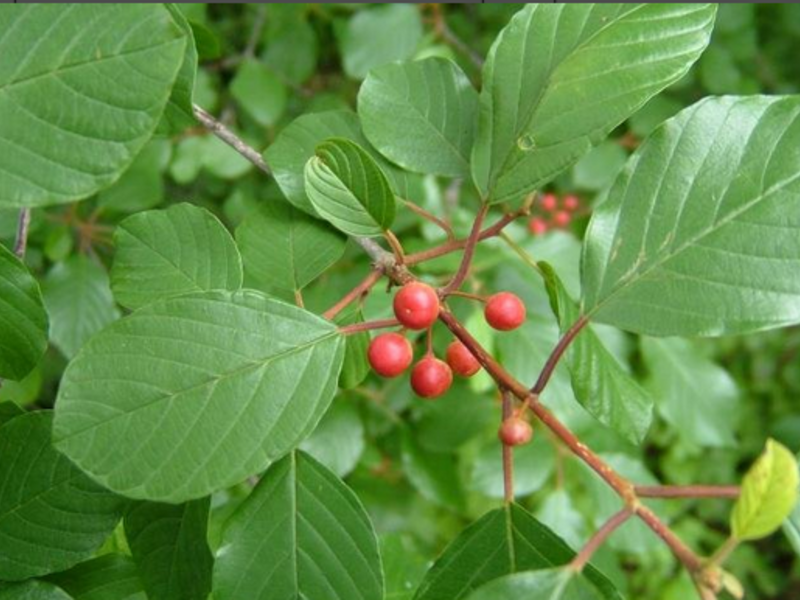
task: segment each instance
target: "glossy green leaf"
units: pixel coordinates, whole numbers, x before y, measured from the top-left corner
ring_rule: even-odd
[[[588,578],[569,569],[546,569],[537,571],[530,571],[513,574],[491,582],[479,589],[468,597],[468,600],[518,600],[523,597],[539,600],[621,600],[621,596],[611,584],[599,585]]]
[[[334,396],[345,341],[332,324],[304,310],[249,290],[236,292],[214,291],[178,297],[151,304],[118,321],[91,339],[66,369],[57,398],[54,437],[57,447],[97,480],[126,496],[177,503],[197,498],[236,483],[260,471],[295,446],[313,430]]]
[[[51,441],[52,412],[36,411],[15,418],[0,428],[0,580],[15,581],[63,570],[91,556],[115,527],[121,515],[124,500],[103,489],[53,448]]]
[[[163,120],[159,127],[159,132],[170,133],[177,133],[191,126],[196,122],[193,112],[193,95],[198,62],[198,55],[193,28],[176,4],[169,3],[165,4],[176,23],[182,30],[186,36],[186,43],[184,56],[163,115]]]
[[[178,505],[147,502],[133,502],[124,516],[125,535],[149,600],[206,600],[211,590],[211,579],[213,560],[206,538],[209,514],[210,499],[208,497]]]
[[[545,183],[579,159],[650,98],[682,76],[697,59],[708,43],[716,10],[713,4],[530,4],[517,13],[496,39],[484,66],[479,129],[472,157],[472,175],[482,193],[495,203],[518,200]]]
[[[739,540],[754,540],[767,536],[776,530],[791,513],[797,504],[800,479],[797,460],[786,447],[769,438],[764,451],[748,471],[741,484],[741,494],[734,507],[731,517],[731,525],[732,535]]]
[[[383,576],[376,537],[366,512],[354,493],[323,466],[302,452],[293,452],[270,468],[250,496],[227,522],[214,570],[214,600],[277,600],[287,598],[303,598],[307,600],[383,600]]]
[[[114,237],[116,253],[111,272],[111,284],[114,296],[119,303],[129,308],[135,309],[166,297],[206,290],[219,289],[236,290],[242,286],[242,268],[240,255],[232,236],[217,218],[205,209],[182,203],[163,210],[139,213],[126,219],[118,226]]]
[[[537,569],[546,569],[567,564],[576,554],[554,533],[535,519],[519,505],[513,504],[506,507],[489,512],[464,530],[445,550],[427,574],[415,596],[415,600],[458,600],[469,597],[470,593],[488,582],[512,573]],[[592,567],[588,566],[584,571],[585,575],[594,585],[603,589],[613,589],[610,582]]]
[[[450,61],[440,58],[430,58],[425,60],[389,64],[372,70],[362,85],[358,97],[358,111],[366,137],[387,158],[411,171],[453,176],[469,176],[470,155],[477,124],[478,95],[460,68]]]
[[[394,220],[396,207],[394,194],[386,177],[378,165],[365,150],[355,143],[343,138],[332,138],[317,146],[314,157],[310,158],[305,169],[305,185],[308,196],[317,213],[343,232],[355,236],[378,236],[389,228]]]
[[[165,8],[160,4],[75,5],[32,5],[6,6],[0,14],[0,55],[7,57],[0,72],[0,162],[0,204],[19,206],[39,206],[64,203],[84,198],[113,182],[129,164],[156,128],[184,55],[186,36]]]
[[[391,62],[410,58],[413,54],[422,38],[423,32],[420,12],[415,5],[391,4],[356,12],[350,20],[341,36],[340,47],[345,72],[353,78],[363,79],[372,68]]]
[[[642,442],[652,422],[653,400],[649,393],[637,383],[605,346],[590,325],[586,325],[570,344],[565,357],[570,373],[575,398],[598,420],[635,444]],[[578,320],[580,313],[577,303],[571,298],[555,272],[547,263],[540,262],[544,274],[552,308],[558,319],[562,335]]]
[[[22,380],[37,364],[46,350],[48,331],[48,317],[44,307],[39,285],[23,263],[9,250],[0,243],[0,378]]]
[[[135,563],[129,556],[118,554],[105,554],[105,555],[77,565],[69,570],[49,576],[48,581],[54,583],[69,593],[74,600],[147,600]]]
[[[607,200],[595,211],[586,235],[583,262],[583,311],[592,318],[634,332],[662,336],[675,335],[690,336],[740,333],[800,323],[800,213],[796,210],[800,196],[800,96],[713,97],[691,106],[664,124],[638,149],[607,193]]]
[[[307,215],[286,202],[273,200],[262,203],[257,210],[248,214],[236,231],[236,241],[241,252],[245,270],[251,280],[263,285],[291,292],[301,290],[331,267],[344,254],[347,238],[325,222]]]
[[[74,255],[62,263],[56,264],[48,273],[43,282],[42,290],[44,301],[50,320],[50,340],[67,358],[72,358],[87,339],[118,318],[120,314],[114,302],[110,287],[108,275],[104,267],[95,260],[85,255]]]
[[[365,438],[364,427],[354,402],[342,398],[334,401],[312,434],[300,444],[300,448],[330,470],[337,476],[343,478],[353,471],[365,448]]]
[[[285,111],[287,102],[287,88],[274,73],[262,63],[254,59],[248,59],[242,63],[230,85],[231,94],[237,101],[259,124],[267,127],[275,124]]]
[[[0,581],[0,600],[74,600],[71,596],[61,589],[54,585],[43,581],[32,580],[16,584],[4,584]]]
[[[738,400],[739,394],[736,383],[727,371],[700,353],[690,341],[677,338],[660,339],[646,337],[641,340],[642,355],[650,373],[650,386],[657,400],[657,410],[672,425],[678,436],[695,446],[736,447],[735,433],[740,411]]]

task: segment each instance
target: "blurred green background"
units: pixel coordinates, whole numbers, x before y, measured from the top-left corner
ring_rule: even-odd
[[[480,83],[479,61],[519,5],[192,5],[180,5],[193,27],[201,62],[194,99],[261,151],[297,116],[314,111],[355,108],[358,86],[370,68],[392,61],[441,55],[458,62],[477,87]],[[338,395],[328,416],[303,446],[345,478],[366,505],[381,535],[392,600],[407,599],[432,558],[468,523],[501,501],[502,483],[496,430],[499,419],[499,402],[485,375],[460,384],[436,403],[413,398],[405,379],[388,383],[365,374],[363,361],[355,360],[354,386]],[[621,471],[639,482],[734,483],[771,436],[800,452],[800,329],[793,328],[740,338],[689,341],[644,339],[597,327],[609,347],[657,398],[657,418],[643,448],[632,447],[589,416],[573,399],[567,375],[559,369],[544,399],[582,438]],[[725,4],[720,9],[711,46],[687,76],[653,100],[549,188],[561,198],[570,193],[581,200],[579,215],[569,226],[534,237],[523,222],[509,229],[517,250],[497,239],[480,247],[471,287],[476,293],[510,289],[526,299],[529,322],[517,332],[494,335],[471,302],[453,301],[468,327],[523,381],[533,381],[558,336],[542,283],[519,252],[552,262],[574,294],[579,288],[580,239],[597,192],[610,183],[631,152],[652,129],[684,107],[709,94],[796,94],[800,85],[800,4]],[[51,317],[53,344],[45,360],[23,383],[5,382],[0,397],[25,405],[52,406],[63,367],[88,337],[121,314],[109,291],[107,270],[113,259],[113,227],[131,213],[186,201],[212,209],[232,230],[257,217],[262,203],[284,200],[275,183],[198,125],[155,137],[117,183],[81,204],[34,211],[27,262],[40,278]],[[542,429],[533,443],[516,452],[517,487],[522,503],[576,547],[619,507],[616,497]],[[661,542],[637,523],[628,523],[596,560],[630,600],[682,600],[694,597],[693,587]],[[800,598],[800,515],[793,539],[780,534],[736,550],[729,567],[745,584],[750,598],[786,600]],[[709,553],[727,536],[728,501],[656,501],[652,503],[694,548]],[[411,200],[450,220],[461,235],[467,233],[477,201],[455,181],[413,177]],[[327,275],[303,292],[307,308],[322,312],[367,273],[368,261],[354,245]],[[404,210],[395,231],[409,251],[443,242],[441,231]],[[215,546],[220,525],[249,490],[245,484],[214,497],[211,534]],[[457,265],[457,255],[424,264],[419,271],[433,282],[444,281]],[[363,307],[367,318],[388,316],[390,297],[378,286]],[[248,285],[281,295],[259,279],[253,251],[242,242]],[[16,226],[16,211],[0,211],[0,240],[12,245]],[[440,355],[450,339],[437,329],[435,345]]]

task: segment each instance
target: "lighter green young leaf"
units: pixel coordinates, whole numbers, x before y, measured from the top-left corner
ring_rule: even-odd
[[[769,438],[765,450],[751,467],[741,483],[741,494],[734,507],[731,517],[731,527],[733,536],[740,541],[753,540],[765,537],[775,531],[791,513],[797,502],[800,483],[797,460],[786,447]]]
[[[116,322],[88,341],[65,371],[57,397],[54,436],[56,447],[105,486],[130,497],[177,503],[197,498],[237,483],[258,472],[299,444],[316,426],[334,395],[344,352],[344,339],[333,324],[315,315],[252,290],[232,292],[218,290],[171,298],[149,305]]]
[[[423,60],[389,64],[372,70],[362,85],[358,97],[358,111],[366,137],[387,158],[411,171],[452,176],[467,176],[469,172],[469,158],[477,124],[478,95],[460,68],[450,61],[440,58],[431,58]]]
[[[269,469],[249,497],[227,522],[214,568],[214,596],[216,600],[276,600],[290,598],[302,598],[308,600],[383,600],[384,584],[377,539],[367,514],[357,497],[345,484],[323,466],[302,452],[292,452]]]
[[[357,144],[343,138],[332,138],[317,146],[315,154],[307,163],[305,169],[305,184],[309,199],[320,216],[345,233],[354,236],[379,236],[390,227],[395,217],[396,203],[392,189],[382,170],[366,151]]]
[[[65,203],[82,199],[109,185],[126,169],[156,128],[185,55],[186,34],[161,4],[49,4],[7,5],[0,13],[0,56],[6,57],[0,73],[0,204],[31,207]]]
[[[39,285],[23,263],[9,250],[0,243],[0,377],[17,381],[23,379],[37,364],[46,350],[48,331],[48,316],[45,310]]]
[[[686,109],[665,123],[638,149],[607,193],[607,199],[594,213],[586,235],[582,265],[583,311],[589,317],[630,331],[658,336],[706,336],[751,332],[800,322],[800,157],[800,96],[711,97]]]
[[[711,4],[566,4],[531,4],[522,9],[501,32],[490,51],[483,69],[480,123],[472,157],[472,175],[482,193],[495,203],[518,200],[569,167],[652,97],[686,73],[708,43],[717,7]]]

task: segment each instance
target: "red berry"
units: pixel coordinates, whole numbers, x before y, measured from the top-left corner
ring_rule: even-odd
[[[452,372],[449,366],[444,362],[430,355],[421,359],[413,368],[411,374],[411,386],[415,393],[424,398],[435,398],[445,393],[450,387],[452,383]]]
[[[440,308],[438,295],[432,287],[420,282],[413,282],[405,285],[396,293],[393,304],[395,316],[403,326],[415,330],[422,330],[431,327],[438,317]]]
[[[413,359],[413,350],[411,344],[405,337],[397,333],[386,333],[376,336],[371,342],[368,349],[368,360],[372,368],[380,375],[384,377],[395,377],[406,371]]]
[[[530,219],[528,224],[528,228],[531,234],[536,235],[541,235],[547,232],[548,228],[547,222],[543,219],[539,217],[534,217]]]
[[[462,342],[455,340],[448,347],[446,351],[446,362],[456,374],[466,377],[470,377],[479,371],[481,366],[475,357]]]
[[[550,212],[554,211],[557,207],[558,203],[558,199],[556,195],[551,193],[548,193],[543,195],[540,201],[541,208],[546,212]]]
[[[571,221],[571,215],[569,212],[561,210],[563,211],[557,211],[553,216],[553,223],[558,227],[564,227],[568,226]]]
[[[527,444],[532,439],[533,431],[529,423],[518,417],[511,417],[503,421],[497,435],[505,445],[511,446],[515,446]]]
[[[580,201],[578,197],[574,195],[566,195],[563,200],[563,208],[569,211],[573,211],[577,210],[580,206]]]
[[[485,318],[488,324],[495,329],[502,331],[509,331],[517,328],[525,321],[526,315],[526,308],[518,296],[509,292],[500,292],[490,297],[487,302],[484,311]]]

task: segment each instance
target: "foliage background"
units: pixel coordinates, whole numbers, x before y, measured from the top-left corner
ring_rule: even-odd
[[[519,5],[408,6],[300,5],[240,6],[194,4],[181,6],[193,27],[201,58],[194,100],[227,123],[256,148],[265,149],[285,125],[301,113],[354,107],[359,84],[368,69],[390,60],[439,55],[456,60],[477,85],[481,73],[468,54],[482,55]],[[459,384],[438,403],[415,400],[405,379],[388,383],[372,377],[337,397],[329,414],[304,447],[345,479],[366,505],[381,536],[391,600],[407,599],[427,565],[464,526],[501,501],[502,485],[496,430],[500,406],[485,378]],[[800,451],[800,329],[794,328],[737,338],[686,342],[640,339],[597,327],[610,347],[658,398],[657,419],[642,449],[631,446],[584,413],[573,399],[566,374],[558,372],[546,400],[582,438],[624,473],[642,481],[731,483],[760,451],[767,436],[773,436],[795,452]],[[156,136],[117,183],[81,204],[35,210],[26,262],[39,275],[51,317],[53,345],[42,364],[22,383],[5,382],[0,399],[51,408],[65,363],[91,334],[122,314],[110,295],[107,272],[114,254],[110,239],[116,224],[131,213],[186,201],[211,209],[233,230],[256,217],[262,203],[284,201],[275,183],[199,126],[170,137]],[[664,119],[705,95],[800,92],[800,5],[722,4],[711,46],[686,77],[657,97],[549,188],[558,193],[577,193],[588,208],[639,141]],[[522,503],[576,547],[617,508],[613,495],[542,430],[533,444],[517,452],[517,486],[525,495]],[[474,278],[475,291],[508,289],[522,295],[530,310],[529,322],[520,331],[495,338],[469,304],[457,306],[468,326],[523,382],[533,379],[558,336],[542,284],[508,247],[497,241],[479,247]],[[598,563],[630,599],[681,600],[695,593],[666,548],[638,523],[629,523],[598,556]],[[729,566],[742,579],[753,599],[800,598],[800,565],[786,538],[776,536],[738,549]],[[660,508],[690,545],[708,552],[724,539],[729,507],[723,500],[661,502]],[[521,224],[510,233],[532,255],[554,263],[570,289],[577,290],[579,249],[586,215],[566,230],[533,238]],[[414,181],[414,200],[435,213],[447,215],[461,234],[466,234],[477,203],[457,187],[431,177]],[[355,284],[369,266],[361,250],[353,245],[330,272],[303,292],[306,307],[322,312]],[[441,233],[405,211],[396,229],[408,251],[440,241]],[[213,497],[210,532],[212,548],[218,544],[220,525],[249,491],[246,484]],[[254,255],[243,245],[247,285],[285,296],[261,282]],[[435,282],[457,267],[457,255],[424,264],[425,273]],[[365,317],[387,317],[390,298],[379,289],[366,302]],[[13,246],[17,212],[0,210],[0,241]],[[449,340],[441,330],[434,343],[440,354]],[[113,538],[105,550],[121,549]]]

